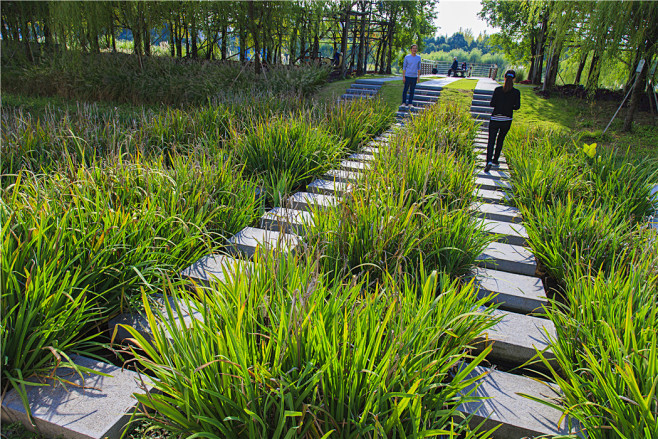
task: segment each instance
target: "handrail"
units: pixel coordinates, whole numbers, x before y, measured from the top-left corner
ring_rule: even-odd
[[[472,76],[476,72],[481,74],[477,76],[485,76],[495,80],[498,73],[498,64],[469,64],[467,76]],[[439,74],[443,73],[446,74],[451,64],[450,62],[446,62],[431,60],[421,60],[421,75],[427,75],[432,74],[433,69],[437,69]]]

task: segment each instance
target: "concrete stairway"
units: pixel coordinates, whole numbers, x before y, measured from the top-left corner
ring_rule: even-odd
[[[492,351],[486,359],[493,364],[490,368],[478,367],[474,373],[481,376],[476,394],[491,399],[461,405],[463,413],[473,415],[474,425],[486,419],[486,427],[501,426],[493,435],[497,438],[518,438],[567,433],[567,426],[561,412],[521,396],[522,392],[542,399],[559,396],[559,389],[525,375],[536,376],[536,371],[545,372],[544,366],[535,360],[529,364],[538,351],[542,351],[547,359],[553,358],[547,336],[555,337],[555,327],[551,321],[542,317],[547,301],[543,283],[536,276],[536,264],[534,256],[526,244],[527,236],[519,210],[509,205],[511,188],[507,164],[501,159],[501,165],[489,173],[477,172],[475,176],[477,186],[475,211],[484,223],[484,228],[496,238],[478,258],[478,267],[472,272],[472,278],[479,291],[480,298],[496,294],[489,303],[499,305],[494,315],[501,320],[483,335],[479,350],[492,343]],[[474,93],[471,115],[483,123],[473,145],[479,152],[486,153],[488,117],[491,111],[487,107],[493,90],[498,84],[490,80],[480,80]],[[512,368],[513,373],[502,371],[497,368]],[[479,157],[482,167],[485,158]]]
[[[410,117],[423,111],[427,107],[437,102],[439,98],[442,87],[435,85],[424,85],[423,83],[419,83],[416,87],[411,106],[407,107],[407,106],[400,105],[396,114],[396,117],[400,120]]]
[[[370,99],[378,93],[385,81],[381,81],[373,79],[357,79],[341,97],[342,100],[363,99]]]

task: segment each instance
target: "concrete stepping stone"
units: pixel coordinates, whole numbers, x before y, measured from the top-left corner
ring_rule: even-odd
[[[485,399],[465,403],[460,405],[458,410],[467,415],[473,415],[471,422],[473,427],[484,422],[483,429],[490,429],[496,426],[501,426],[492,434],[494,439],[516,439],[548,435],[558,435],[570,433],[567,418],[563,419],[563,412],[519,395],[519,393],[530,395],[539,399],[552,400],[560,397],[558,386],[551,387],[534,379],[522,376],[478,366],[467,376],[471,378],[482,376],[479,380],[462,393],[466,394],[475,388],[471,396]]]
[[[472,104],[472,106],[476,106],[485,108],[489,108],[493,109],[494,108],[489,106],[490,102],[490,99],[482,100],[484,99],[473,99]]]
[[[243,260],[238,259],[225,255],[209,255],[201,258],[190,266],[184,269],[180,273],[181,277],[186,277],[198,283],[205,285],[209,285],[214,282],[225,280],[227,275],[232,277],[236,273],[253,269],[253,263]]]
[[[475,181],[476,185],[482,189],[491,190],[511,190],[512,186],[509,182],[501,179],[493,179],[481,177],[477,176]]]
[[[497,323],[482,334],[482,342],[476,342],[475,349],[481,352],[489,342],[493,344],[491,353],[487,356],[487,360],[501,362],[505,364],[521,365],[532,360],[531,368],[546,370],[544,365],[537,356],[537,351],[543,352],[544,357],[550,361],[556,359],[550,348],[549,337],[556,338],[555,326],[552,321],[547,319],[496,309],[492,311],[492,316],[500,319]],[[489,338],[485,343],[484,338]]]
[[[499,169],[502,169],[504,165],[506,169],[507,163],[505,157],[501,156],[500,158],[499,156],[499,160],[500,166],[499,164]],[[486,162],[486,154],[478,154],[477,157],[478,160],[482,162]]]
[[[367,84],[355,83],[351,85],[351,88],[368,89],[373,90],[377,90],[381,89],[381,85]]]
[[[506,180],[510,178],[510,177],[509,173],[499,169],[494,169],[492,168],[488,173],[482,172],[484,171],[480,169],[475,177],[478,178],[495,179],[499,180],[504,179]]]
[[[473,112],[478,113],[491,114],[493,110],[493,107],[489,107],[488,103],[485,105],[477,105],[473,102],[469,110],[473,113]]]
[[[349,171],[343,170],[330,170],[321,176],[321,178],[329,181],[333,181],[349,183],[353,183],[357,181],[361,178],[363,174],[358,172]]]
[[[371,166],[367,163],[349,160],[344,160],[340,162],[340,167],[345,170],[352,171],[362,171],[366,170]]]
[[[152,389],[152,384],[140,382],[140,376],[135,372],[81,356],[71,356],[75,364],[110,376],[83,374],[84,380],[71,369],[59,367],[54,374],[74,384],[43,386],[26,386],[28,401],[36,427],[31,426],[23,406],[23,402],[15,390],[9,390],[2,402],[2,424],[19,422],[32,431],[36,431],[46,437],[60,437],[80,439],[119,439],[137,404],[133,394],[138,393],[142,394]],[[27,381],[38,382],[33,377]]]
[[[274,250],[286,252],[294,251],[302,242],[299,236],[291,234],[251,227],[246,227],[228,240],[228,251],[235,255],[241,255],[250,258],[260,249]]]
[[[481,267],[530,276],[534,276],[536,271],[536,264],[534,256],[529,249],[521,246],[497,242],[492,242],[476,259],[479,266]]]
[[[312,193],[315,193],[329,195],[343,195],[350,192],[352,188],[351,184],[333,180],[317,179],[307,185],[307,190]]]
[[[347,157],[348,160],[367,162],[371,161],[375,158],[373,156],[369,154],[359,153],[354,153]]]
[[[470,113],[473,118],[477,120],[488,121],[491,119],[491,114],[489,113],[484,113],[471,111]]]
[[[123,313],[108,322],[108,328],[113,337],[114,342],[120,343],[133,336],[124,328],[120,325],[130,326],[134,328],[143,336],[149,340],[152,340],[152,332],[147,318],[145,313]],[[190,327],[192,319],[203,321],[202,313],[197,309],[191,308],[185,301],[181,301],[173,297],[167,297],[167,300],[173,313],[173,321],[179,327]],[[161,294],[151,298],[151,308],[155,313],[158,309],[166,317],[166,308],[164,298]],[[171,339],[169,332],[165,327],[166,338]],[[178,308],[180,308],[181,314],[178,313]]]
[[[307,211],[304,211],[280,207],[276,207],[263,215],[260,224],[263,229],[268,230],[272,230],[280,232],[290,232],[299,235],[305,234],[306,229],[313,219],[313,215]]]
[[[492,304],[498,304],[500,309],[502,309],[523,314],[542,313],[544,308],[548,303],[545,290],[540,278],[510,273],[492,269],[482,268],[475,268],[473,272],[474,283],[478,290],[478,294],[479,298],[487,297],[491,293],[497,294],[491,301]]]
[[[305,192],[299,192],[292,195],[288,200],[289,207],[293,209],[300,210],[310,211],[314,209],[325,209],[331,207],[337,206],[339,200],[336,196],[318,194]]]
[[[505,204],[509,203],[509,199],[508,195],[504,192],[499,190],[489,190],[478,188],[476,188],[475,195],[478,200],[486,203],[501,204]]]
[[[525,227],[522,225],[494,220],[486,219],[484,220],[484,228],[488,233],[497,235],[495,239],[499,242],[503,242],[509,244],[521,246],[526,246],[528,237]]]
[[[374,97],[370,95],[356,94],[343,94],[340,99],[346,100],[365,99],[371,99]]]
[[[379,153],[379,147],[373,146],[366,146],[361,149],[362,153],[365,154],[374,155]],[[377,143],[374,145],[382,145],[381,143]],[[372,145],[372,143],[369,144]]]
[[[493,220],[511,223],[520,223],[522,219],[520,212],[517,208],[501,204],[481,203],[475,206],[477,216],[488,219]]]

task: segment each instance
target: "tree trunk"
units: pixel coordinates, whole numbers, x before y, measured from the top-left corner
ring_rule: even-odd
[[[198,56],[197,32],[196,21],[196,14],[194,13],[192,14],[191,29],[191,54],[192,58],[196,59]],[[208,36],[205,37],[208,38]]]
[[[288,63],[290,66],[294,65],[296,57],[297,32],[297,28],[293,29],[292,30],[292,34],[290,39],[289,54],[289,58]]]
[[[28,61],[33,62],[34,60],[31,48],[31,45],[29,41],[29,33],[30,33],[26,17],[21,17],[23,18],[21,28],[21,32],[22,40],[24,44],[24,47]]]
[[[385,74],[392,74],[392,52],[394,41],[393,37],[395,29],[395,22],[397,18],[397,10],[395,9],[392,14],[391,20],[389,24],[388,45],[388,56],[386,70]]]
[[[535,68],[533,72],[533,76],[531,80],[533,84],[540,84],[542,81],[543,65],[544,61],[545,43],[546,42],[548,19],[546,13],[542,18],[541,27],[537,39],[537,43],[535,51]]]
[[[239,49],[239,58],[240,62],[245,62],[246,60],[246,52],[247,48],[246,35],[246,31],[242,28],[244,27],[239,25],[239,40],[240,44]]]
[[[260,50],[260,23],[256,26],[256,20],[254,6],[254,0],[249,0],[248,5],[249,18],[249,22],[251,30],[252,37],[254,41],[254,48],[255,54],[254,56],[255,72],[257,75],[261,73]]]
[[[535,74],[536,60],[535,62],[536,56],[536,48],[537,42],[536,33],[534,30],[531,32],[530,51],[530,65],[528,75],[528,79],[532,81],[532,77],[533,79]]]
[[[361,2],[362,7],[361,9],[362,15],[361,19],[360,34],[359,49],[357,65],[357,75],[363,75],[364,71],[363,67],[365,55],[365,11],[366,7],[365,2]]]
[[[186,57],[190,58],[190,43],[189,28],[187,24],[187,19],[184,25],[185,44],[186,50],[185,58]]]
[[[581,55],[581,57],[576,75],[574,82],[575,85],[579,85],[581,81],[582,72],[583,72],[588,56],[589,52],[586,52]]]
[[[227,37],[226,39],[227,31],[227,25],[223,25],[222,27],[221,34],[221,59],[224,60],[227,58]]]
[[[632,92],[628,110],[625,117],[624,124],[622,128],[622,132],[630,132],[632,128],[632,125],[635,113],[639,103],[640,97],[644,90],[644,86],[646,82],[647,73],[649,66],[646,62],[636,81]]]
[[[590,67],[586,87],[587,95],[590,97],[594,96],[595,92],[598,87],[598,83],[601,69],[600,62],[600,54],[596,49],[591,60]]]
[[[302,63],[304,62],[306,51],[306,34],[307,28],[306,21],[304,18],[303,21],[301,33],[300,51],[300,55],[299,57]]]
[[[144,37],[143,38],[144,53],[147,57],[151,55],[151,39],[150,26],[148,20],[144,19],[142,22],[143,32]]]
[[[559,69],[559,62],[563,46],[563,42],[559,41],[555,46],[550,58],[549,63],[550,68],[548,69],[546,78],[546,88],[551,90],[555,86]]]
[[[179,14],[178,21],[175,26],[175,32],[176,46],[177,56],[182,59],[182,41],[183,37],[182,26],[180,23],[182,22],[180,15]]]
[[[623,90],[625,96],[626,94],[634,82],[635,76],[634,74],[640,59],[640,49],[634,53],[633,59],[630,65],[628,79],[625,84]]]
[[[169,28],[169,44],[170,54],[172,58],[176,56],[176,47],[174,33],[174,26],[173,24],[170,20],[168,24]]]
[[[344,25],[341,40],[341,52],[342,56],[341,69],[341,77],[345,77],[346,67],[346,58],[347,46],[349,35],[350,17],[350,13],[351,5],[348,5],[343,12]]]

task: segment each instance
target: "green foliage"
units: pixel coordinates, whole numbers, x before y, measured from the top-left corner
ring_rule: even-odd
[[[3,90],[30,95],[45,96],[60,96],[89,101],[106,101],[137,104],[163,104],[177,106],[188,104],[204,104],[214,97],[222,94],[223,90],[250,92],[292,93],[302,95],[310,94],[326,81],[329,72],[325,67],[314,65],[290,68],[281,66],[272,67],[265,77],[257,77],[253,71],[235,62],[184,61],[166,57],[148,57],[142,58],[119,53],[86,54],[73,52],[68,52],[36,65],[22,64],[15,58],[7,59],[3,56],[2,63],[3,67],[2,84]]]
[[[241,162],[244,163],[246,172],[259,178],[263,183],[270,200],[281,200],[286,195],[308,183],[315,177],[325,172],[337,164],[344,149],[344,143],[321,127],[312,126],[303,113],[286,119],[280,118],[258,122],[243,134],[235,138],[235,148]]]
[[[376,291],[367,290],[364,282],[329,282],[317,272],[318,266],[303,259],[266,256],[259,260],[254,272],[238,271],[224,282],[211,286],[197,300],[171,290],[181,307],[167,307],[164,314],[151,313],[145,300],[153,339],[151,343],[132,328],[128,328],[138,349],[130,349],[144,369],[155,378],[156,391],[136,398],[154,412],[143,415],[178,434],[195,434],[206,437],[287,437],[292,434],[309,437],[346,437],[436,434],[460,434],[467,438],[476,437],[456,409],[459,403],[470,399],[459,393],[475,381],[465,376],[484,356],[472,359],[466,368],[457,369],[477,336],[494,322],[486,313],[472,312],[484,301],[478,300],[472,284],[463,287],[431,273],[417,287],[403,281],[398,284],[388,282]],[[202,317],[185,326],[172,322],[183,309],[197,309]]]
[[[380,133],[392,123],[394,116],[394,112],[389,108],[385,106],[381,100],[374,100],[358,99],[340,103],[329,108],[325,125],[327,130],[347,141],[346,147],[347,151],[354,152],[366,140]]]
[[[653,236],[645,248],[652,257],[647,258],[645,253],[639,258],[615,260],[616,269],[608,273],[594,273],[585,268],[576,267],[568,278],[565,290],[567,304],[554,303],[549,314],[558,332],[552,344],[559,368],[559,372],[546,362],[563,393],[563,401],[569,414],[578,419],[589,437],[598,439],[615,438],[656,437],[658,433],[658,419],[656,415],[658,400],[656,389],[658,382],[658,315],[655,261],[656,249]]]

